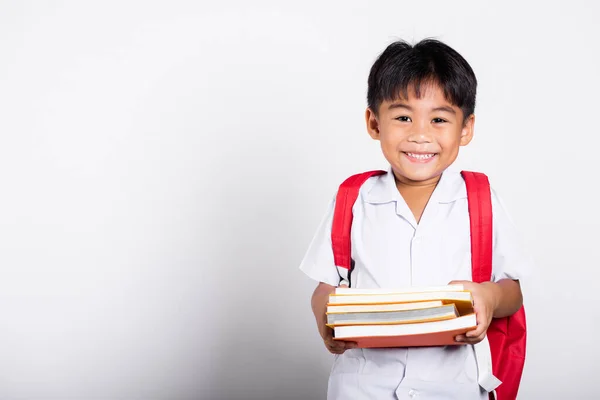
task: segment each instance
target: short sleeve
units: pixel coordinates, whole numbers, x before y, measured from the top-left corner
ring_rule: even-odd
[[[525,248],[521,236],[501,199],[492,188],[493,221],[494,237],[492,269],[492,280],[496,282],[503,279],[523,280],[529,277],[533,269],[533,261],[530,255]]]
[[[331,233],[334,209],[335,205],[335,198],[333,198],[329,204],[327,211],[320,224],[316,232],[300,265],[300,270],[312,279],[318,282],[323,282],[332,286],[338,286],[340,281],[340,277],[335,266],[332,247]]]

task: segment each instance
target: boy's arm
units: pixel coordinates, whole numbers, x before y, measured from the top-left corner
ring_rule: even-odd
[[[315,316],[319,332],[323,340],[325,345],[330,352],[334,354],[340,354],[344,353],[346,349],[356,348],[356,342],[337,341],[333,339],[333,330],[326,325],[327,319],[326,314],[327,304],[329,299],[329,295],[335,291],[335,286],[320,282],[313,293],[311,300],[312,309]]]
[[[482,285],[489,286],[490,290],[494,292],[495,303],[493,315],[494,318],[501,318],[510,316],[517,312],[521,307],[523,303],[523,298],[519,281],[510,279],[503,279],[497,282],[488,282],[482,283]]]

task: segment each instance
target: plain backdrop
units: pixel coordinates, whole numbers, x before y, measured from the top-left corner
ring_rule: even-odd
[[[528,355],[520,399],[597,399],[598,322],[597,289],[600,217],[597,204],[600,68],[598,3],[590,1],[438,2],[398,1],[205,2],[191,1],[5,1],[0,1],[0,400],[201,399],[324,399],[331,360],[318,335],[308,301],[314,286],[297,268],[336,187],[347,176],[364,170],[387,167],[377,144],[368,137],[363,121],[368,70],[379,53],[394,39],[440,38],[460,52],[471,64],[479,78],[475,139],[461,154],[456,167],[485,171],[506,203],[537,265],[533,277],[523,285],[529,325]]]

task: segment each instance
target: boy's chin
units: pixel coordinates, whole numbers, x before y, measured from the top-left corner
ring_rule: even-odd
[[[412,183],[416,184],[420,183],[424,184],[439,180],[440,174],[442,173],[434,170],[425,171],[427,170],[402,170],[398,171],[395,171],[396,178],[401,182]]]

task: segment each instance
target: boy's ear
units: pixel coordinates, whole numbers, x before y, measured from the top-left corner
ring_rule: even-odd
[[[367,130],[370,136],[375,140],[379,140],[380,137],[379,124],[377,117],[373,111],[369,108],[367,108],[366,111],[365,116],[367,128]]]
[[[461,146],[465,146],[470,143],[473,137],[474,133],[474,124],[475,118],[474,114],[471,114],[466,120],[463,125],[463,127],[461,133],[460,144]]]

